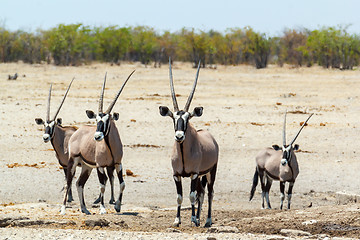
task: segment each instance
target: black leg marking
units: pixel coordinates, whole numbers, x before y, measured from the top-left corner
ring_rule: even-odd
[[[288,209],[290,209],[292,195],[293,185],[294,187],[294,182],[290,182],[289,184],[288,193]]]
[[[195,174],[191,175],[190,199],[192,212],[191,218],[191,222],[192,222],[196,225],[194,226],[199,226],[199,224],[196,219],[195,210],[196,194],[196,190],[199,183],[200,185],[198,174]]]
[[[173,225],[177,227],[181,224],[181,206],[183,198],[183,194],[182,187],[181,177],[175,176],[174,175],[175,186],[176,184],[177,196],[177,201],[178,205],[177,210],[177,214],[174,222]]]
[[[120,193],[118,199],[115,203],[115,205],[114,207],[117,212],[119,212],[121,211],[121,207],[123,192],[125,188],[125,183],[123,177],[122,165],[120,164],[116,164],[115,167],[120,184]]]
[[[107,180],[107,177],[105,173],[104,168],[100,167],[97,168],[97,173],[100,184],[100,213],[103,214],[105,213],[104,198],[105,188]]]
[[[214,193],[213,186],[214,188],[215,176],[216,178],[217,163],[212,169],[210,172],[210,180],[207,186],[208,186],[208,216],[205,225],[205,227],[211,227],[212,223],[212,214],[211,216],[212,208],[212,202]]]
[[[67,202],[72,202],[74,199],[73,198],[71,186],[70,185],[70,189],[69,189]],[[67,167],[63,167],[63,169],[65,176],[65,180],[67,180]]]
[[[92,170],[91,168],[86,166],[82,166],[82,171],[80,176],[76,184],[78,191],[79,198],[82,212],[88,215],[92,214],[87,210],[84,198],[84,192],[83,194],[85,184],[87,181],[89,177]]]
[[[271,206],[269,196],[269,192],[272,184],[272,180],[268,177],[266,177],[266,182],[265,191],[265,195],[267,203],[269,209],[271,209]]]

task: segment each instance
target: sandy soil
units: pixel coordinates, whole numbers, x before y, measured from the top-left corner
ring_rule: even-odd
[[[143,239],[171,238],[218,239],[222,238],[271,239],[279,237],[315,238],[338,237],[358,238],[360,234],[360,191],[358,145],[360,138],[360,123],[358,118],[360,110],[360,70],[342,71],[317,68],[281,68],[273,66],[262,70],[257,70],[249,66],[228,67],[220,66],[216,69],[201,69],[197,90],[191,107],[204,106],[204,116],[190,120],[196,127],[208,129],[219,142],[220,154],[213,207],[213,228],[191,227],[190,222],[189,179],[183,181],[184,197],[181,227],[177,228],[171,226],[176,214],[176,190],[173,182],[170,157],[173,140],[173,127],[171,119],[159,116],[158,105],[166,105],[172,108],[167,65],[160,68],[145,67],[140,64],[123,64],[119,66],[100,64],[78,67],[60,67],[45,65],[18,64],[0,64],[0,180],[0,238],[16,239],[103,238],[120,238]],[[85,197],[88,208],[93,214],[87,217],[79,212],[79,204],[75,188],[74,193],[75,202],[70,204],[66,216],[59,216],[64,178],[50,143],[45,144],[42,139],[43,129],[34,122],[35,117],[46,118],[46,102],[49,85],[53,82],[52,115],[56,111],[67,86],[74,76],[75,80],[59,116],[63,119],[63,125],[74,125],[95,124],[84,114],[87,109],[97,110],[98,97],[105,72],[108,78],[104,105],[108,105],[127,76],[133,69],[137,69],[114,108],[121,115],[117,124],[124,146],[123,167],[133,172],[135,176],[125,176],[126,186],[121,214],[116,214],[112,205],[107,204],[108,214],[100,216],[98,206],[92,205],[99,192],[98,180],[94,170],[85,187]],[[295,184],[291,210],[279,211],[279,184],[274,182],[270,195],[274,210],[260,210],[261,201],[259,185],[252,203],[247,201],[255,166],[254,157],[260,149],[275,144],[281,144],[283,115],[288,109],[287,128],[288,139],[292,138],[309,113],[315,113],[297,140],[301,150],[297,154],[300,167],[300,173]],[[180,107],[185,104],[194,79],[196,70],[189,64],[175,63],[173,70],[176,91]],[[19,73],[17,81],[7,81],[7,74]],[[119,192],[119,185],[116,180],[115,191]],[[109,199],[109,187],[105,198]],[[202,224],[206,221],[203,215]]]

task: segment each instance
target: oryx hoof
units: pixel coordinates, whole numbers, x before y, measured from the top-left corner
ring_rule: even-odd
[[[207,218],[204,228],[205,226],[206,228],[211,227],[212,223],[212,219],[211,218]]]
[[[193,226],[199,227],[200,225],[200,221],[198,218],[197,220],[195,216],[192,216],[191,218],[191,222],[195,225]]]
[[[73,197],[68,197],[67,202],[69,202],[69,203],[74,201]]]
[[[100,214],[102,215],[103,214],[107,214],[107,212],[105,208],[106,207],[100,206]]]
[[[119,213],[121,210],[121,202],[120,201],[116,201],[115,204],[114,209],[117,210],[115,211]]]
[[[81,212],[86,214],[87,215],[91,215],[91,214],[86,208],[82,208],[81,211]]]
[[[60,214],[61,215],[65,215],[66,213],[66,207],[64,205],[61,207]]]
[[[174,222],[173,225],[175,227],[179,227],[181,223],[180,217],[176,217]]]
[[[114,199],[110,199],[109,201],[109,205],[110,204],[114,205],[115,204],[115,200]]]

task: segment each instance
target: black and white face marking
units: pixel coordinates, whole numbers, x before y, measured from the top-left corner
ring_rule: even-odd
[[[96,116],[97,128],[95,133],[94,138],[96,141],[100,141],[108,134],[109,130],[109,124],[110,114],[108,114],[100,113],[100,114]]]
[[[287,145],[289,146],[284,146],[282,147],[283,153],[282,159],[281,160],[281,164],[284,166],[290,162],[291,160],[291,153],[293,150],[291,145]]]
[[[55,120],[46,122],[39,118],[35,119],[35,120],[38,125],[44,125],[44,130],[43,139],[45,143],[49,142],[53,137],[54,133],[54,128],[56,124]]]
[[[191,117],[189,112],[179,111],[173,115],[175,132],[175,140],[180,143],[182,143],[185,139],[185,135],[189,119]]]

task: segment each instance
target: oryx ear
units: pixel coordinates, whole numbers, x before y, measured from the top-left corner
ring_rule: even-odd
[[[281,149],[278,145],[272,145],[273,149],[277,151]]]
[[[60,125],[62,124],[62,118],[57,118],[57,124]]]
[[[168,116],[173,117],[173,113],[170,111],[168,107],[164,106],[160,106],[159,109],[161,117],[162,116]]]
[[[203,107],[195,107],[191,115],[192,117],[196,116],[194,117],[198,117],[202,116],[203,112]]]
[[[44,121],[40,118],[36,118],[35,120],[36,124],[41,125],[45,124],[44,123]]]
[[[299,145],[297,144],[295,144],[293,149],[296,151],[299,150]]]
[[[114,112],[112,118],[113,116],[113,118],[116,122],[119,118],[119,113]]]
[[[86,113],[89,119],[91,119],[96,118],[96,114],[92,111],[90,110],[86,110]]]

